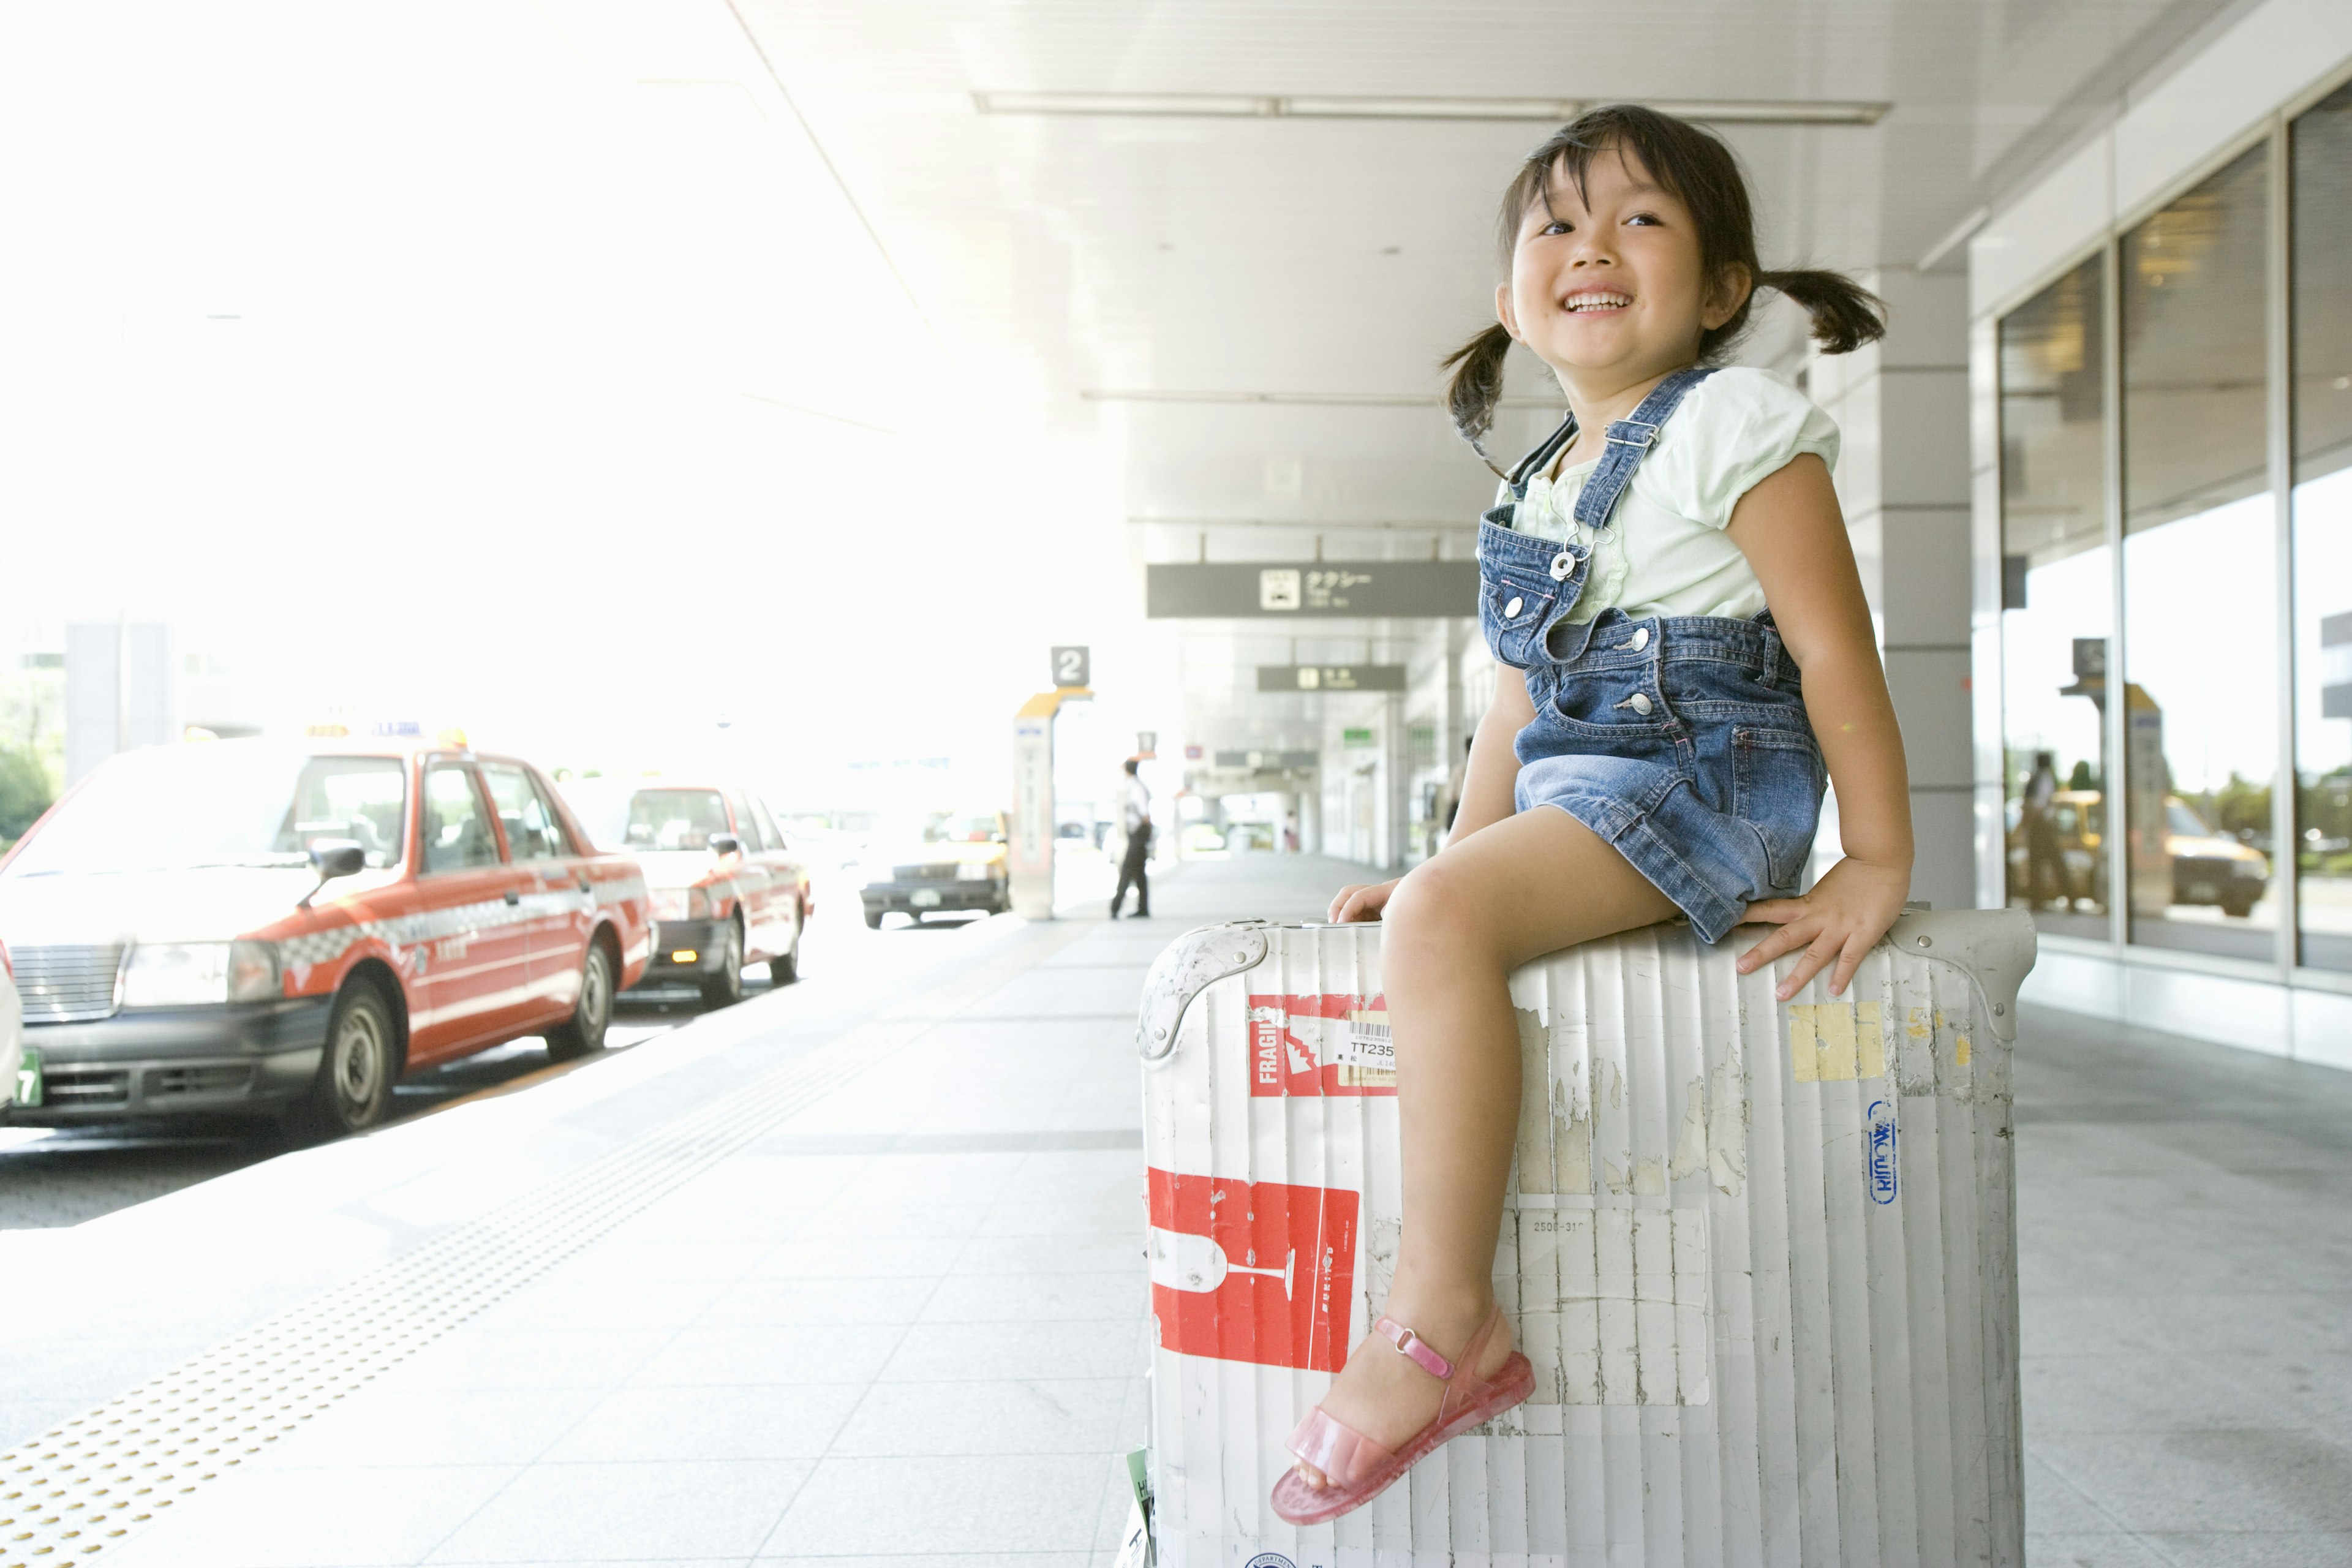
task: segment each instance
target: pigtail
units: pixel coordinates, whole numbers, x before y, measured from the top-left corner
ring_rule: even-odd
[[[1760,271],[1756,279],[1759,286],[1772,288],[1802,307],[1811,321],[1811,334],[1825,353],[1843,354],[1883,337],[1885,331],[1884,301],[1841,273],[1824,270]]]
[[[1441,367],[1452,372],[1446,389],[1445,403],[1458,434],[1475,450],[1489,468],[1507,479],[1506,472],[1496,465],[1483,445],[1503,392],[1506,364],[1514,339],[1500,323],[1490,325],[1441,362]]]

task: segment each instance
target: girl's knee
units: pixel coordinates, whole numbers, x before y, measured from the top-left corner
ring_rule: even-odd
[[[1492,945],[1487,906],[1473,879],[1442,859],[1433,859],[1417,868],[1403,879],[1381,913],[1390,939],[1384,964],[1392,969],[1401,956],[1408,962],[1418,956],[1458,955]]]

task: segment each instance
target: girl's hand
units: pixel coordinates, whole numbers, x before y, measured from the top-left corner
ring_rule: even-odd
[[[1402,879],[1396,879],[1384,883],[1352,885],[1343,888],[1331,902],[1328,919],[1335,923],[1376,921]]]
[[[1842,994],[1862,959],[1902,912],[1910,882],[1910,871],[1848,858],[1839,861],[1808,893],[1796,898],[1762,900],[1749,904],[1746,918],[1781,927],[1738,959],[1738,972],[1746,974],[1801,946],[1807,951],[1775,993],[1780,1000],[1786,1001],[1835,958],[1829,992]]]

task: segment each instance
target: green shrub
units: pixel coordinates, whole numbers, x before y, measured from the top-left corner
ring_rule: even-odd
[[[17,839],[46,811],[55,797],[46,769],[31,755],[11,749],[0,749],[0,843]]]

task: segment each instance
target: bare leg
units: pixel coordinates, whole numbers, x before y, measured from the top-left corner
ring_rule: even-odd
[[[1385,1311],[1449,1358],[1459,1353],[1494,1305],[1491,1277],[1519,1113],[1521,1044],[1507,984],[1509,971],[1532,958],[1596,937],[1654,923],[1675,913],[1673,904],[1603,840],[1563,811],[1543,806],[1493,824],[1446,849],[1405,877],[1383,911],[1382,980],[1397,1052],[1403,1211],[1398,1266]],[[1443,1385],[1380,1338],[1368,1335],[1354,1347],[1322,1405],[1334,1419],[1393,1449],[1435,1417]],[[1506,1332],[1492,1340],[1478,1374],[1492,1374],[1514,1348]]]

